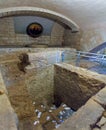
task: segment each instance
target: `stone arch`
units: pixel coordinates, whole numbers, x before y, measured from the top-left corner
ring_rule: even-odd
[[[77,24],[67,17],[63,15],[53,11],[46,9],[35,7],[12,7],[10,8],[0,9],[0,18],[5,17],[11,16],[26,15],[35,15],[43,17],[48,18],[61,23],[67,26],[68,26],[68,28],[72,29],[73,32],[75,32],[79,31],[79,26]]]

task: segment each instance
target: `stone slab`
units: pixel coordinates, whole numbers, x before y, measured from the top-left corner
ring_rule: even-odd
[[[84,106],[83,106],[71,117],[60,126],[58,130],[67,130],[65,129],[70,130],[91,130],[90,126],[96,123],[97,119],[101,116],[104,110],[101,106],[102,105],[100,105],[91,99],[89,100],[88,101]]]
[[[16,122],[18,122],[18,120],[16,118],[16,114],[14,112],[13,108],[12,108],[7,96],[4,94],[2,95],[0,95],[0,130],[17,130]]]
[[[106,105],[106,87],[101,90],[94,96],[91,98],[103,105]]]

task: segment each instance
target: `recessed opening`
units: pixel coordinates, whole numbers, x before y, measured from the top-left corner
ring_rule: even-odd
[[[28,25],[26,31],[29,36],[34,38],[38,37],[42,34],[43,30],[43,26],[41,24],[37,23],[32,23]]]

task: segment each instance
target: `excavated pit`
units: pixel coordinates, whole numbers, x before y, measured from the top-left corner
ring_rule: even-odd
[[[0,67],[1,71],[4,81],[6,87],[8,91],[8,95],[13,108],[17,114],[19,121],[18,126],[19,130],[51,130],[59,127],[61,123],[63,123],[66,119],[71,118],[74,112],[81,108],[88,100],[102,89],[105,87],[105,80],[102,79],[104,78],[99,77],[99,75],[70,65],[65,63],[47,66],[46,59],[44,63],[44,58],[43,56],[38,54],[34,54],[35,59],[30,61],[31,64],[25,65],[25,67],[24,71],[20,70],[18,66],[20,62],[19,58],[18,60],[15,61],[15,58],[11,60],[6,61],[6,59],[4,56],[4,62],[0,64]],[[10,57],[16,57],[12,53]]]

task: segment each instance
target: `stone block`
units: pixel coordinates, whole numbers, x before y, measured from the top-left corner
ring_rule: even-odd
[[[90,72],[91,71],[86,71],[86,69],[83,69],[64,63],[60,64],[56,64],[54,68],[55,68],[54,80],[54,87],[55,95],[58,96],[58,100],[60,100],[69,106],[73,109],[76,110],[84,104],[90,97],[94,95],[105,86],[105,83],[100,80],[100,78],[96,78],[98,75],[96,77],[96,73]],[[95,77],[94,75],[95,73]]]
[[[91,126],[94,124],[95,124],[99,117],[101,117],[102,114],[104,110],[101,106],[102,105],[100,105],[91,99],[89,100],[88,101],[84,106],[83,106],[75,113],[74,113],[72,117],[71,117],[67,120],[60,126],[58,130],[67,130],[65,129],[70,130],[91,130]]]
[[[37,69],[37,72],[34,73],[34,75],[27,79],[29,80],[26,80],[26,85],[28,89],[29,94],[30,94],[32,99],[39,104],[39,103],[43,103],[41,102],[45,99],[49,102],[47,103],[53,102],[53,66],[49,66],[49,67],[42,68],[41,70]]]
[[[106,106],[106,87],[101,90],[94,96],[91,98],[94,100],[105,106]]]
[[[16,119],[16,116],[13,109],[12,108],[10,103],[9,100],[5,94],[4,94],[0,96],[0,130],[17,130],[16,121],[17,123]]]

